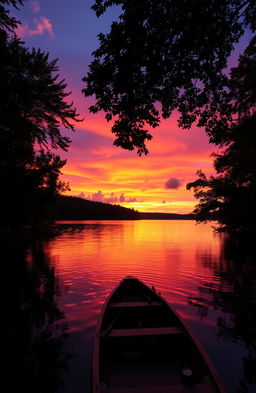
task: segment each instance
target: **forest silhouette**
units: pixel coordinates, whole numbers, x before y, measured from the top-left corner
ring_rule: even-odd
[[[140,213],[133,209],[126,208],[122,206],[105,203],[94,201],[87,200],[82,198],[60,195],[56,195],[52,200],[50,205],[49,218],[56,220],[95,220],[99,219],[102,220],[113,219],[111,220],[119,219],[123,220],[130,219],[140,219]]]
[[[107,121],[114,120],[112,131],[116,137],[114,144],[128,150],[137,150],[139,155],[148,153],[146,142],[152,138],[147,127],[156,128],[163,118],[169,118],[175,110],[180,114],[178,125],[187,130],[194,124],[205,129],[210,141],[222,151],[214,157],[215,176],[207,177],[202,171],[198,171],[198,179],[188,184],[187,188],[192,189],[199,202],[194,212],[199,221],[206,221],[210,218],[218,219],[222,230],[255,230],[255,202],[256,197],[255,106],[256,56],[255,19],[256,5],[254,1],[226,0],[208,0],[203,2],[180,0],[167,1],[96,0],[92,7],[99,17],[112,5],[120,6],[121,14],[118,20],[113,22],[109,34],[99,34],[99,46],[93,53],[93,59],[84,80],[84,96],[96,96],[96,103],[90,106],[91,113],[103,110]],[[61,170],[66,162],[55,153],[56,149],[68,150],[71,140],[61,134],[61,127],[74,132],[74,124],[80,120],[73,103],[67,103],[66,82],[55,75],[58,71],[57,60],[49,60],[49,54],[39,50],[28,50],[14,32],[19,22],[9,14],[8,6],[18,7],[24,5],[24,0],[0,0],[0,84],[2,97],[0,111],[0,171],[3,203],[1,222],[5,227],[40,222],[49,216],[49,210],[54,197],[69,189],[69,185],[60,180]],[[229,58],[235,45],[246,34],[252,37],[237,66],[227,76],[226,69]]]
[[[57,60],[49,60],[49,54],[39,50],[25,48],[24,43],[13,33],[19,22],[11,16],[5,6],[12,5],[16,7],[23,4],[23,0],[0,0],[0,49],[1,57],[0,86],[2,97],[0,111],[0,170],[2,193],[2,201],[1,222],[5,227],[39,222],[46,217],[49,203],[53,196],[62,192],[67,189],[68,185],[58,179],[65,162],[53,151],[57,149],[67,150],[71,140],[61,134],[60,127],[73,131],[75,122],[79,121],[79,116],[74,108],[72,103],[68,104],[66,100],[69,95],[66,91],[67,86],[64,80],[59,80]]]

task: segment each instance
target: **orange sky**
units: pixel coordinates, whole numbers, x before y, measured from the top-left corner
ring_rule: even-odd
[[[69,194],[106,202],[114,202],[143,211],[187,213],[192,211],[196,201],[193,196],[193,191],[186,191],[186,184],[196,178],[196,170],[201,169],[208,174],[212,172],[212,159],[209,154],[214,150],[215,146],[209,145],[207,137],[203,131],[194,128],[189,131],[178,129],[175,116],[168,120],[162,122],[160,127],[153,131],[154,139],[148,144],[150,155],[140,157],[134,152],[129,152],[113,146],[114,136],[110,133],[111,125],[105,121],[103,113],[92,115],[88,113],[88,108],[92,102],[83,97],[81,91],[84,87],[82,80],[88,69],[91,53],[97,46],[97,33],[108,31],[111,21],[120,14],[120,9],[116,7],[111,8],[104,16],[98,19],[90,8],[92,1],[76,0],[75,4],[66,0],[56,0],[52,2],[34,1],[28,0],[21,9],[13,11],[22,23],[17,32],[24,41],[26,46],[33,47],[38,47],[50,53],[50,58],[59,58],[60,77],[65,79],[68,85],[68,90],[73,92],[70,97],[73,101],[84,121],[78,124],[75,133],[71,135],[73,141],[68,152],[56,152],[67,159],[67,164],[63,169],[62,179],[69,182],[71,189]]]
[[[196,170],[203,169],[207,174],[212,173],[212,159],[210,155],[214,147],[208,143],[208,139],[203,131],[195,128],[189,131],[178,129],[175,117],[162,122],[160,127],[153,131],[154,139],[148,144],[150,155],[140,157],[134,152],[125,151],[112,145],[115,136],[110,133],[111,125],[104,120],[103,114],[91,115],[84,108],[84,101],[81,107],[77,105],[84,120],[76,129],[76,133],[71,136],[72,142],[68,153],[61,155],[68,160],[63,172],[63,180],[70,182],[71,191],[67,194],[77,195],[94,200],[118,203],[127,207],[132,207],[140,211],[174,212],[179,213],[191,212],[196,202],[192,191],[186,191],[186,184],[196,178]],[[80,97],[73,96],[74,102],[80,103]]]

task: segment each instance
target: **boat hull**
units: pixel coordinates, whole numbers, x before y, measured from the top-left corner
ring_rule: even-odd
[[[192,333],[178,315],[155,289],[149,287],[134,277],[128,276],[122,280],[118,286],[113,290],[104,305],[99,317],[96,332],[93,357],[93,393],[194,393],[224,393],[225,390],[214,368],[203,349],[194,337]]]

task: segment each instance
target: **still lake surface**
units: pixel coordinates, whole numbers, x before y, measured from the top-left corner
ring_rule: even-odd
[[[197,225],[194,221],[142,220],[138,221],[105,221],[59,222],[44,231],[30,228],[21,236],[3,239],[2,250],[3,261],[2,265],[3,275],[2,285],[3,311],[5,316],[4,333],[6,375],[15,375],[23,391],[38,393],[90,393],[91,362],[93,339],[98,314],[107,296],[125,275],[134,275],[149,285],[154,285],[179,314],[183,317],[205,349],[223,381],[228,393],[256,393],[256,282],[255,239],[243,238],[214,233],[211,225]],[[12,378],[8,382],[11,390]]]

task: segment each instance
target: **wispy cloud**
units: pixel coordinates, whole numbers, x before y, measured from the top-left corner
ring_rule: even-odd
[[[35,13],[39,12],[41,7],[39,1],[35,0],[33,0],[32,2],[31,0],[30,7],[33,13]]]
[[[27,36],[42,35],[45,33],[49,33],[47,34],[52,38],[56,37],[55,36],[52,24],[48,18],[42,16],[38,19],[37,17],[33,22],[36,28],[32,29],[28,26],[28,24],[19,25],[16,31],[17,35],[22,38]]]

